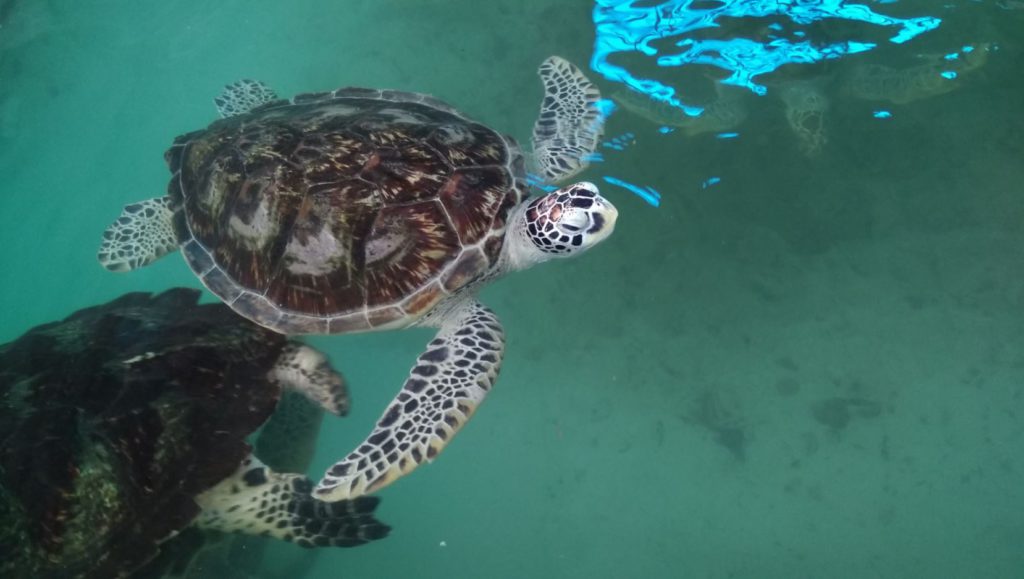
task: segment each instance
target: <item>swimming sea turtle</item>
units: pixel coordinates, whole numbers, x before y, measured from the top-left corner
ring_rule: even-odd
[[[385,536],[388,530],[372,516],[377,503],[371,496],[333,504],[312,498],[313,483],[303,475],[275,472],[251,455],[245,438],[269,419],[285,388],[297,391],[334,413],[344,413],[348,403],[343,381],[319,352],[240,318],[222,304],[197,305],[198,290],[178,288],[156,296],[133,292],[103,305],[80,310],[62,321],[39,326],[0,348],[0,552],[0,575],[7,577],[120,577],[134,572],[157,556],[163,543],[187,527],[270,536],[308,546],[352,546]]]
[[[747,118],[748,112],[744,98],[749,90],[725,84],[713,79],[716,98],[706,103],[701,103],[703,110],[698,116],[690,116],[681,108],[662,101],[657,101],[646,95],[628,88],[620,90],[610,96],[613,100],[627,110],[645,119],[661,126],[679,128],[683,134],[691,137],[708,133],[719,133],[733,130]]]
[[[992,47],[988,42],[964,46],[960,51],[942,55],[923,55],[921,63],[910,67],[896,68],[880,64],[866,63],[859,60],[843,72],[840,85],[843,92],[855,98],[872,101],[886,101],[898,105],[907,104],[951,92],[962,86],[963,78],[983,67],[987,62]]]
[[[514,140],[470,119],[443,102],[422,94],[371,89],[348,88],[278,100],[268,88],[251,80],[232,84],[216,102],[224,118],[199,131],[180,136],[165,155],[173,175],[166,196],[129,205],[105,233],[98,257],[106,268],[122,272],[143,266],[178,247],[204,285],[240,314],[268,328],[287,334],[334,334],[424,326],[440,328],[367,439],[326,473],[315,491],[319,499],[338,500],[373,492],[437,455],[485,397],[496,378],[504,351],[503,329],[494,313],[476,300],[477,290],[488,280],[553,258],[577,255],[608,237],[618,214],[590,182],[577,183],[536,198],[529,198],[524,156]],[[584,169],[603,132],[598,90],[573,64],[552,56],[539,67],[545,94],[533,133],[533,155],[541,178],[560,182]]]

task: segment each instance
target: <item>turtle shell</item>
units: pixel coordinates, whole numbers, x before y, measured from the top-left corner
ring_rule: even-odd
[[[282,393],[266,376],[287,342],[281,335],[243,320],[222,304],[197,305],[199,290],[175,289],[156,296],[142,293],[127,294],[107,304],[79,311],[64,320],[34,328],[16,340],[0,346],[0,540],[0,577],[117,577],[128,573],[157,555],[159,542],[189,525],[199,511],[192,498],[233,474],[250,449],[244,438],[268,420]]]
[[[169,186],[176,231],[187,261],[206,286],[239,313],[271,329],[288,334],[349,332],[409,326],[447,296],[481,280],[495,266],[501,251],[506,218],[527,193],[523,157],[513,140],[467,118],[443,102],[421,94],[349,88],[268,103],[248,113],[219,120],[203,130],[179,137],[165,156],[173,175]]]

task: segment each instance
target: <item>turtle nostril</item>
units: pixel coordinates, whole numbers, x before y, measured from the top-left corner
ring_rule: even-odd
[[[593,222],[592,226],[587,230],[587,233],[594,233],[600,230],[604,225],[605,220],[603,216],[597,212],[592,215]]]

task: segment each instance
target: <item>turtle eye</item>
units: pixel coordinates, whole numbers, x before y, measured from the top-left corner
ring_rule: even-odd
[[[585,228],[589,225],[590,221],[586,211],[572,210],[568,210],[563,213],[558,223],[559,227],[568,232],[576,232]]]

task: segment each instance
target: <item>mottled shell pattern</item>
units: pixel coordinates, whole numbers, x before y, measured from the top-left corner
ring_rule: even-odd
[[[448,105],[423,94],[348,88],[271,102],[246,113],[214,122],[208,128],[179,137],[165,155],[173,176],[169,186],[175,229],[188,263],[209,289],[241,314],[269,328],[289,334],[348,332],[407,327],[448,296],[485,278],[500,257],[507,215],[527,196],[523,155],[513,140],[467,118]]]

